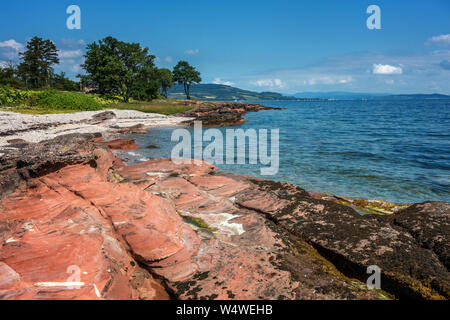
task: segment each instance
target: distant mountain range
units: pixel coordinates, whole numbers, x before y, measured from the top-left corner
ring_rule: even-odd
[[[336,100],[398,100],[423,99],[450,99],[450,95],[436,94],[401,94],[401,95],[365,93],[343,92],[303,92],[292,95],[285,95],[274,92],[255,92],[241,89],[225,85],[215,84],[200,84],[191,86],[191,95],[192,99],[207,100],[230,101],[239,100],[255,101],[274,100]],[[181,99],[185,99],[185,93],[182,85],[176,85],[167,91],[170,98]]]
[[[190,94],[193,99],[226,101],[243,100],[253,101],[266,100],[296,100],[296,97],[289,97],[278,93],[270,92],[262,92],[260,93],[241,89],[229,86],[216,84],[199,84],[191,86]],[[181,85],[176,85],[167,91],[169,98],[184,99],[186,98],[183,86]]]
[[[365,93],[343,92],[300,92],[302,93],[297,93],[291,96],[298,98],[318,98],[325,99],[348,100],[399,100],[422,99],[450,99],[450,95],[436,94],[399,94],[395,95],[384,93]]]
[[[349,100],[356,100],[372,98],[377,97],[385,96],[388,94],[376,94],[364,93],[342,92],[300,92],[293,95],[291,96],[298,98],[315,97],[325,99]]]

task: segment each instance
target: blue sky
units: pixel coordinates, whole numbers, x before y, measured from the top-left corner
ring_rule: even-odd
[[[17,54],[31,37],[36,35],[53,40],[61,51],[61,63],[55,70],[66,72],[71,78],[81,71],[79,67],[87,44],[110,35],[127,42],[139,42],[157,56],[157,66],[172,68],[178,60],[187,60],[202,72],[204,83],[223,83],[250,90],[289,93],[308,91],[339,91],[405,93],[419,92],[426,93],[438,92],[450,94],[450,0],[409,1],[401,0],[390,1],[281,0],[275,1],[255,0],[170,0],[164,1],[142,0],[117,1],[51,0],[34,1],[26,0],[4,0],[0,6],[0,64],[17,59]],[[73,3],[81,8],[82,30],[69,30],[66,26],[66,8]],[[368,5],[377,4],[381,10],[381,30],[369,30],[366,25]]]

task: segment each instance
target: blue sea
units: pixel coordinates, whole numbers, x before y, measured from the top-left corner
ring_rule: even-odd
[[[399,203],[412,203],[426,201],[450,201],[450,100],[371,100],[367,101],[279,101],[257,102],[266,106],[285,108],[281,110],[270,110],[250,113],[245,116],[246,123],[231,128],[254,129],[280,129],[279,146],[280,164],[278,174],[264,178],[295,184],[307,190],[355,198],[381,199]],[[131,135],[142,148],[129,154],[131,161],[139,161],[155,158],[170,157],[172,148],[178,143],[171,141],[171,135],[175,127],[151,129],[147,135]],[[260,177],[260,165],[225,165],[217,165],[221,171]],[[155,145],[159,149],[147,149],[147,145]],[[227,128],[218,128],[223,131]]]

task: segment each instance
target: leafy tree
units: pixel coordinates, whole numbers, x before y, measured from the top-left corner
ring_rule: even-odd
[[[172,72],[168,69],[164,68],[162,68],[158,70],[158,76],[162,93],[162,95],[166,98],[168,97],[167,90],[172,87],[174,83],[173,78]]]
[[[179,61],[177,65],[174,67],[173,74],[173,80],[179,83],[179,84],[183,84],[185,93],[188,100],[191,100],[190,93],[190,88],[193,83],[200,83],[202,80],[200,76],[200,72],[196,71],[195,68],[185,61]]]
[[[159,89],[160,85],[158,78],[158,69],[154,67],[152,68],[142,70],[136,78],[132,85],[131,89],[132,93],[132,97],[137,100],[152,100],[160,97],[159,93]]]
[[[12,62],[10,62],[3,66],[0,66],[0,85],[6,85],[11,87],[20,89],[25,87],[24,83],[18,79],[18,73],[17,66]]]
[[[66,77],[64,72],[61,72],[59,75],[57,74],[54,75],[51,80],[51,87],[59,90],[70,91],[80,91],[80,84],[67,78]]]
[[[82,66],[88,75],[80,76],[83,84],[94,87],[101,94],[120,95],[124,102],[128,102],[130,97],[151,99],[158,93],[156,68],[154,62],[155,56],[149,54],[148,48],[143,48],[137,43],[128,43],[120,41],[112,37],[108,37],[97,42],[88,45],[85,57],[85,62]]]
[[[52,65],[59,64],[58,51],[54,43],[49,40],[44,40],[38,37],[34,37],[28,41],[25,52],[18,53],[23,61],[19,66],[18,69],[20,77],[24,80],[27,85],[36,88],[48,85],[53,74],[53,70]]]

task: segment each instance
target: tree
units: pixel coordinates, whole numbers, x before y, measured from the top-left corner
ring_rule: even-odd
[[[172,72],[168,69],[164,68],[162,68],[158,70],[158,76],[162,93],[162,95],[166,98],[168,97],[167,90],[172,87],[174,83],[173,78]]]
[[[0,65],[0,85],[6,85],[10,86],[14,88],[22,88],[25,86],[23,82],[19,80],[17,76],[18,74],[17,66],[12,62],[9,62],[3,65]]]
[[[38,37],[34,37],[28,41],[25,52],[18,53],[23,61],[19,66],[18,69],[20,77],[24,80],[27,85],[36,88],[48,85],[53,74],[53,70],[52,65],[59,64],[58,51],[54,43],[49,40],[44,40]]]
[[[56,74],[51,78],[51,87],[57,89],[57,90],[72,91],[80,91],[80,84],[67,78],[66,77],[64,71],[59,74],[60,75]]]
[[[185,93],[188,100],[191,100],[190,93],[190,88],[193,83],[200,83],[202,80],[200,76],[200,72],[196,71],[194,67],[190,66],[188,62],[184,61],[179,61],[177,65],[174,67],[173,74],[173,80],[179,84],[183,84]]]
[[[128,43],[120,41],[112,37],[108,37],[97,42],[88,45],[85,57],[85,62],[82,67],[88,75],[80,76],[83,83],[89,86],[95,87],[100,94],[120,95],[124,102],[128,102],[130,97],[134,97],[152,99],[158,91],[156,68],[154,64],[155,56],[148,53],[148,48],[143,48],[137,43]]]

